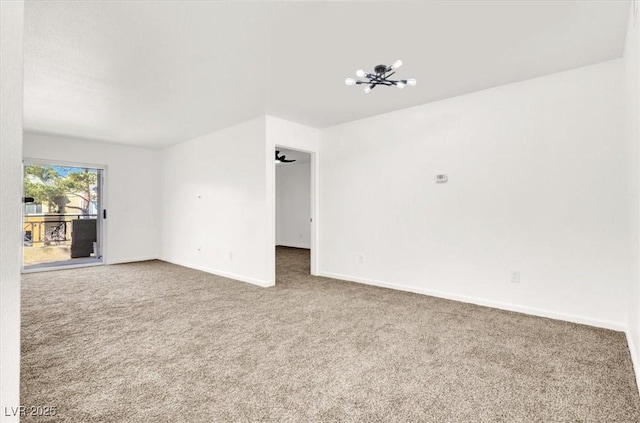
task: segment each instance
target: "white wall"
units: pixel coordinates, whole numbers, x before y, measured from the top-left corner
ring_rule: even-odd
[[[267,142],[275,148],[276,145],[310,153],[318,153],[320,148],[321,130],[283,119],[270,116],[265,116],[266,122]],[[271,151],[270,159],[273,161],[273,151]]]
[[[18,421],[19,417],[10,411],[19,405],[20,359],[20,304],[21,222],[21,186],[22,176],[21,167],[22,145],[23,85],[23,22],[24,5],[22,1],[7,2],[1,1],[0,6],[0,409],[2,421]],[[5,418],[5,414],[12,415]]]
[[[309,162],[285,164],[276,166],[276,245],[311,249],[311,228],[310,224],[311,210],[311,167]]]
[[[107,165],[106,179],[105,205],[108,211],[105,223],[105,259],[108,264],[132,261],[154,259],[160,257],[161,233],[161,189],[159,176],[160,152],[158,151],[51,135],[24,132],[24,158],[47,160],[53,162],[74,162],[84,164]]]
[[[613,61],[500,87],[340,125],[322,131],[320,172],[320,272],[324,275],[387,286],[623,330],[627,324],[629,202],[627,188],[627,144],[624,134],[622,60]],[[434,174],[449,174],[448,184],[434,184]],[[511,270],[521,271],[521,283],[509,283]],[[425,90],[431,81],[420,81]]]
[[[636,13],[632,2],[624,56],[624,82],[626,106],[627,131],[629,146],[629,165],[628,169],[629,191],[628,190],[630,225],[629,235],[630,267],[628,306],[629,310],[628,331],[628,341],[638,380],[640,383],[640,268],[639,251],[640,229],[639,223],[640,199],[640,188],[638,166],[640,162],[638,155],[640,151],[640,80],[640,22],[637,22]]]
[[[162,183],[164,195],[163,208],[162,256],[164,260],[186,266],[268,287],[274,283],[267,245],[268,224],[265,179],[267,163],[267,151],[265,147],[265,118],[261,117],[163,150]],[[268,161],[273,167],[273,148]]]

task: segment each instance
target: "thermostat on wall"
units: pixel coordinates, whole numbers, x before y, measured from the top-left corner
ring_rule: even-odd
[[[448,176],[444,174],[439,174],[435,176],[435,182],[438,183],[446,183],[448,180]]]

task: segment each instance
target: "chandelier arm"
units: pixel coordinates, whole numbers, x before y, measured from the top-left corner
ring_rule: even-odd
[[[369,79],[370,79],[370,81],[374,82],[383,81],[387,79],[381,77],[377,75],[372,75]]]
[[[382,85],[384,86],[388,86],[395,85],[387,81],[373,81],[368,83],[366,83],[372,86]]]

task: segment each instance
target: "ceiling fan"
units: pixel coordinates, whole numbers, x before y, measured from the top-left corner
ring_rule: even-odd
[[[279,156],[280,151],[276,149],[275,154],[275,162],[278,163],[289,163],[297,161],[295,160],[287,160],[285,155],[283,155]]]

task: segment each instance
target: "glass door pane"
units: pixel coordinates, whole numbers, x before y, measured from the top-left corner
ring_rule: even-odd
[[[102,170],[81,167],[58,166],[53,164],[24,163],[24,193],[25,199],[23,229],[23,266],[25,270],[71,265],[102,263],[99,227],[102,220],[100,214],[100,194],[102,186]]]

